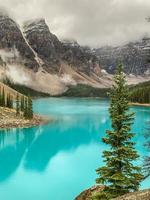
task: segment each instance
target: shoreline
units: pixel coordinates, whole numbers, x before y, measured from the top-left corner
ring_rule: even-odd
[[[84,96],[79,97],[81,96],[50,96],[48,97],[39,97],[42,98],[56,98],[60,99],[58,98],[62,99],[60,98],[73,99],[97,99],[108,100],[109,102],[109,98],[107,97],[100,97],[96,96],[98,97],[94,96],[96,97]],[[133,102],[129,102],[129,105],[132,106],[132,105],[139,106],[143,106],[150,107],[150,103],[143,103]],[[40,98],[36,98],[34,99],[38,99]]]
[[[53,120],[49,118],[48,118],[38,115],[34,115],[33,119],[29,120],[23,119],[16,119],[3,123],[0,122],[0,130],[6,129],[17,128],[29,128],[42,125],[47,124]]]
[[[134,102],[130,102],[129,105],[132,106],[139,106],[150,107],[150,104],[146,103],[142,103]]]
[[[18,116],[16,116],[16,111],[14,109],[10,109],[5,107],[0,107],[0,130],[4,129],[19,128],[27,128],[37,126],[43,125],[53,121],[54,120],[50,117],[42,116],[43,115],[34,114],[33,119],[26,119],[24,118],[22,113]]]
[[[126,194],[120,196],[116,198],[111,199],[113,200],[130,200],[128,199],[133,200],[137,199],[140,200],[149,200],[150,190],[150,189],[145,189],[143,190],[139,190],[134,192],[130,192]],[[94,185],[94,186],[83,191],[76,197],[75,196],[75,200],[88,200],[93,199],[92,197],[97,194],[103,192],[103,191],[105,188],[105,186],[103,185]]]

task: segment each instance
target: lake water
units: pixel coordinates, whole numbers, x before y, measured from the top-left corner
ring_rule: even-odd
[[[43,115],[51,116],[55,119],[53,123],[37,127],[22,129],[13,129],[0,131],[0,200],[72,200],[83,190],[95,184],[95,180],[96,176],[95,169],[102,165],[102,152],[107,148],[101,141],[106,129],[110,128],[110,121],[108,111],[109,102],[107,100],[93,99],[80,99],[76,98],[72,99],[62,98],[46,98],[44,99],[39,99],[34,101],[34,111]],[[136,142],[136,148],[141,156],[139,163],[142,163],[143,156],[147,155],[147,152],[143,145],[144,141],[143,133],[145,132],[146,123],[150,118],[150,108],[142,107],[132,107],[131,110],[135,112],[135,122],[133,126],[133,131],[136,133],[134,139]],[[147,179],[144,183],[143,181],[141,188],[146,188],[150,187],[150,179]]]

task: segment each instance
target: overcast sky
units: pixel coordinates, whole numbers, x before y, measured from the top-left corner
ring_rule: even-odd
[[[150,0],[0,0],[0,6],[8,11],[20,25],[23,21],[35,18],[45,18],[49,26],[50,30],[54,33],[60,38],[66,38],[73,39],[77,40],[80,44],[85,45],[89,45],[93,47],[107,45],[119,45],[135,40],[142,38],[145,34],[150,35],[150,24],[144,19],[148,16],[150,16]]]

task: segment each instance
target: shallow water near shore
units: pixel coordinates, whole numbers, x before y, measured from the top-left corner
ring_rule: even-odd
[[[5,200],[72,200],[83,190],[95,184],[95,180],[96,176],[95,169],[102,165],[102,151],[107,148],[101,141],[106,129],[110,128],[110,120],[108,112],[109,101],[100,99],[74,98],[43,98],[34,100],[34,109],[36,113],[52,117],[55,119],[52,123],[36,127],[21,129],[0,130],[0,199]],[[140,160],[137,162],[141,165],[143,157],[148,154],[148,153],[144,147],[144,134],[146,127],[146,123],[150,118],[150,107],[132,106],[131,110],[135,112],[135,121],[133,127],[133,131],[136,133],[134,139],[136,143],[136,148],[141,156]],[[150,179],[146,179],[141,185],[141,189],[150,188]]]

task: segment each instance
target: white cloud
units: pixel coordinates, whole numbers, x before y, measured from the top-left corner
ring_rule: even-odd
[[[7,9],[11,14],[16,19],[18,23],[22,23],[25,20],[42,17],[46,18],[46,20],[49,26],[51,31],[56,34],[60,38],[74,38],[83,45],[97,46],[104,45],[117,45],[141,38],[146,34],[150,35],[150,25],[145,19],[150,13],[150,0],[91,0],[28,0],[0,0],[0,6]]]
[[[26,73],[25,73],[21,67],[19,68],[18,66],[14,65],[7,65],[6,76],[15,83],[27,85],[30,81],[30,80]]]

